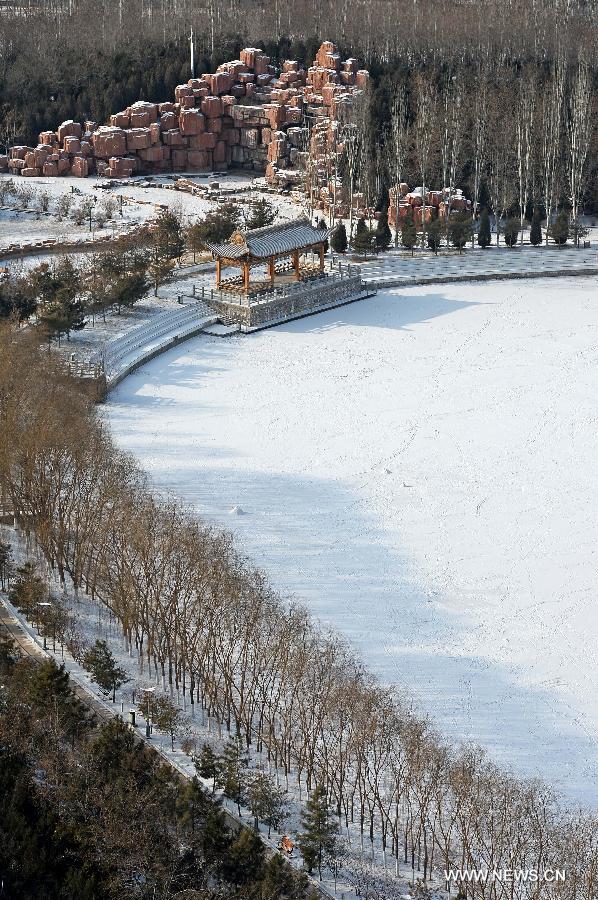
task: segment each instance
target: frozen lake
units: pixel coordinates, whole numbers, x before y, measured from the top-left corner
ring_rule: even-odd
[[[450,738],[481,743],[495,760],[519,773],[544,776],[575,800],[598,807],[598,298],[594,278],[417,287],[379,293],[375,298],[249,336],[195,339],[149,363],[122,383],[105,408],[118,444],[134,452],[159,485],[187,499],[201,515],[236,532],[241,549],[268,572],[280,591],[300,597],[320,619],[344,632],[381,679],[399,683]]]

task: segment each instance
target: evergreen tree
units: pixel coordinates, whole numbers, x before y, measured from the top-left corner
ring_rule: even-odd
[[[533,246],[538,246],[542,244],[543,239],[541,225],[541,217],[538,208],[535,208],[532,215],[529,240]]]
[[[290,865],[277,853],[272,856],[266,865],[260,891],[260,900],[304,900],[306,895],[307,879],[304,875],[294,873]]]
[[[222,810],[215,808],[208,814],[200,835],[200,842],[203,857],[208,865],[217,869],[222,866],[231,845],[231,835],[226,823],[226,818]]]
[[[171,740],[171,749],[174,750],[174,739],[179,734],[182,722],[180,710],[167,696],[159,696],[154,699],[152,706],[152,716],[154,724],[162,731],[168,734]]]
[[[520,231],[520,220],[512,217],[506,220],[504,228],[504,239],[506,244],[509,248],[513,248],[518,242]]]
[[[213,779],[212,793],[215,791],[216,785],[222,771],[222,761],[214,752],[210,744],[204,743],[199,757],[195,759],[195,768],[199,777],[207,779]]]
[[[333,250],[337,253],[345,253],[348,247],[348,243],[346,229],[344,223],[341,221],[331,236],[331,245]]]
[[[193,777],[190,781],[183,784],[177,795],[175,805],[178,820],[186,830],[194,833],[205,820],[212,808],[213,801],[210,801],[197,777]]]
[[[271,203],[265,198],[259,198],[253,202],[250,208],[250,214],[246,222],[246,228],[251,229],[262,228],[273,224],[276,217],[276,213]]]
[[[222,758],[222,783],[224,796],[236,803],[239,815],[241,814],[240,806],[246,797],[245,771],[248,761],[247,753],[243,751],[240,739],[230,738],[225,746]]]
[[[329,809],[327,795],[323,786],[318,785],[307,802],[305,810],[302,815],[301,822],[303,831],[298,836],[298,845],[310,874],[316,865],[321,879],[322,875],[322,867],[325,857],[333,854],[335,849],[338,826]]]
[[[377,248],[381,250],[387,250],[392,241],[392,234],[388,222],[388,205],[386,204],[382,209],[375,232],[375,243]]]
[[[263,874],[264,866],[264,846],[258,834],[253,829],[243,828],[238,836],[230,846],[225,868],[225,873],[229,881],[237,885],[246,884],[260,880]]]
[[[489,246],[491,242],[491,237],[490,220],[488,210],[485,206],[481,213],[477,238],[477,242],[480,247],[485,248]]]
[[[445,231],[445,223],[443,218],[437,217],[430,222],[427,227],[426,236],[428,246],[436,255],[441,246],[443,237]]]
[[[160,246],[162,254],[169,259],[179,259],[183,251],[185,246],[180,217],[176,213],[171,210],[163,210],[156,220],[153,235],[154,241]]]
[[[472,219],[465,213],[461,213],[449,219],[448,228],[448,234],[451,244],[461,252],[464,248],[471,237],[472,231]]]
[[[65,669],[64,664],[58,666],[51,658],[41,663],[33,670],[29,686],[29,697],[38,707],[48,707],[57,697],[63,700],[72,698],[69,676]]]
[[[555,221],[549,226],[549,235],[558,246],[565,245],[569,237],[569,217],[567,211],[562,211],[557,215]]]
[[[16,578],[9,592],[9,601],[28,618],[33,618],[37,613],[37,604],[46,601],[46,588],[41,578],[37,573],[32,563],[27,562],[17,569]]]
[[[272,778],[265,774],[258,774],[251,782],[247,791],[249,807],[255,819],[256,829],[260,821],[268,826],[268,837],[270,837],[272,828],[278,829],[287,816],[288,812],[288,806],[284,791],[277,787]]]
[[[362,254],[367,258],[367,253],[372,247],[372,242],[373,236],[366,224],[365,220],[362,216],[357,223],[355,234],[352,244],[355,252]]]
[[[31,287],[38,309],[38,323],[50,341],[56,335],[60,344],[60,334],[66,333],[69,340],[71,330],[81,330],[85,324],[84,305],[78,297],[80,289],[80,277],[69,258],[65,258],[52,271],[46,262],[37,267],[31,274]]]
[[[94,644],[84,655],[83,664],[103,692],[107,694],[112,693],[112,702],[115,702],[115,691],[130,679],[125,670],[118,666],[106,642],[101,640],[96,640]]]
[[[410,250],[412,257],[414,249],[417,244],[417,231],[414,220],[412,210],[409,210],[407,216],[402,220],[401,227],[401,245],[406,249]]]
[[[10,543],[0,540],[0,588],[4,591],[7,587],[13,571],[13,567],[11,549]]]
[[[117,278],[112,285],[109,292],[109,303],[117,306],[119,313],[122,306],[131,307],[143,297],[147,290],[148,286],[145,272],[131,272],[123,275]]]
[[[576,247],[579,247],[580,241],[588,235],[589,229],[578,219],[572,219],[570,222],[570,234]]]

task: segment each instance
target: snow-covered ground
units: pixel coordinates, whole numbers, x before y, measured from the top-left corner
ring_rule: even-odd
[[[194,223],[224,202],[236,202],[245,210],[252,201],[264,196],[273,204],[280,221],[302,215],[302,209],[287,196],[264,190],[264,179],[256,179],[246,173],[232,172],[218,177],[178,174],[113,182],[98,178],[51,177],[30,179],[0,175],[0,250],[14,244],[33,244],[48,240],[72,242],[90,237],[89,215],[85,215],[80,224],[76,224],[76,210],[91,200],[93,204],[92,215],[93,236],[97,238],[103,235],[116,236],[155,217],[160,206],[167,206],[180,212],[185,225]],[[200,194],[191,194],[172,188],[178,177],[183,177],[206,189]],[[19,264],[13,256],[4,263],[12,269]],[[64,197],[68,198],[68,208],[64,207]]]
[[[401,684],[451,738],[482,743],[496,760],[520,773],[543,775],[576,801],[598,805],[598,614],[595,607],[596,549],[598,541],[598,414],[596,410],[598,313],[594,278],[409,288],[381,293],[374,298],[249,336],[197,338],[157,359],[126,379],[110,398],[105,412],[119,443],[134,452],[160,485],[188,499],[202,515],[237,532],[241,547],[269,572],[277,587],[306,601],[318,617],[343,631],[382,678]]]

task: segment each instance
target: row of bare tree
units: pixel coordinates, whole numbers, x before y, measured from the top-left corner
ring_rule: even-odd
[[[507,66],[497,71],[496,60],[486,56],[473,66],[462,62],[430,70],[402,72],[355,105],[339,128],[329,157],[336,162],[336,177],[343,180],[348,201],[358,192],[364,195],[365,208],[378,204],[388,185],[422,185],[427,190],[448,187],[453,197],[457,188],[463,188],[472,201],[474,218],[482,205],[491,208],[498,221],[509,215],[518,215],[522,224],[536,207],[550,223],[560,205],[568,210],[573,221],[578,223],[587,199],[593,200],[598,167],[595,123],[598,100],[590,58],[582,53],[570,61],[562,46],[553,61],[540,70],[537,65]],[[398,222],[399,192],[394,195]]]
[[[598,897],[598,820],[588,812],[565,813],[546,784],[514,778],[494,766],[480,750],[451,748],[410,709],[397,690],[383,689],[355,658],[353,651],[336,635],[321,632],[302,607],[284,602],[270,589],[266,577],[243,560],[227,534],[208,528],[175,502],[156,499],[132,458],[116,449],[94,408],[66,377],[57,361],[7,326],[0,333],[0,485],[3,507],[13,510],[19,526],[36,543],[60,579],[105,604],[120,625],[126,644],[143,666],[184,697],[185,706],[245,739],[247,745],[265,753],[282,777],[309,792],[317,783],[325,785],[343,832],[358,834],[363,856],[381,847],[385,868],[410,874],[418,870],[426,880],[435,871],[457,867],[497,869],[567,869],[566,881],[525,883],[473,882],[462,889],[470,898],[556,898],[582,900]]]
[[[36,4],[4,3],[2,28],[8,34],[13,23],[28,21],[27,31],[33,54],[37,51],[36,42],[47,38],[56,41],[66,37],[72,45],[75,41],[107,51],[138,41],[158,40],[165,42],[187,37],[193,25],[199,51],[213,53],[224,36],[237,35],[240,41],[261,41],[267,43],[286,35],[292,41],[332,39],[364,58],[369,65],[376,60],[400,59],[413,62],[423,54],[446,60],[478,53],[484,46],[518,58],[549,58],[565,35],[571,49],[590,48],[596,36],[596,0],[538,0],[525,4],[512,0],[489,0],[483,4],[462,3],[450,0],[369,0],[297,0],[287,4],[277,0],[233,0],[225,5],[212,0],[199,5],[190,0],[105,0],[99,5],[91,0],[40,0]]]

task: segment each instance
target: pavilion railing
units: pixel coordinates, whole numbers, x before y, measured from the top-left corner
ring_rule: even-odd
[[[329,271],[307,276],[299,281],[280,286],[276,286],[253,294],[244,294],[237,292],[220,289],[209,289],[202,285],[200,298],[205,301],[215,301],[245,307],[268,303],[278,300],[306,294],[312,288],[319,290],[326,284],[334,284],[348,278],[353,278],[360,275],[360,267],[338,261]]]

